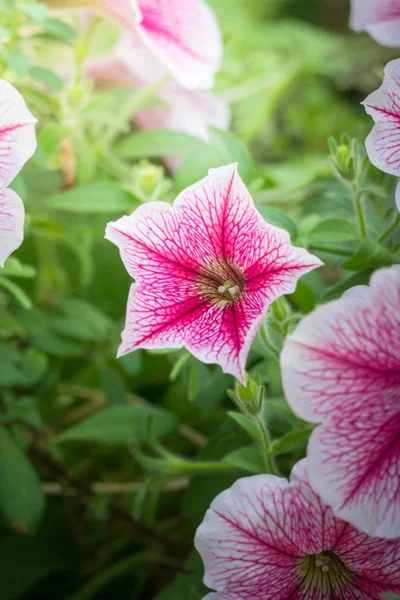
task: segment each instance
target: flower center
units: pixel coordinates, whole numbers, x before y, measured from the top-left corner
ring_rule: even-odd
[[[306,590],[312,590],[317,589],[321,591],[329,593],[333,590],[336,591],[343,589],[351,577],[352,572],[336,553],[331,551],[325,551],[315,555],[308,555],[299,560],[298,572],[301,579]]]
[[[199,277],[199,282],[200,292],[214,303],[224,306],[236,301],[243,295],[245,286],[245,280],[243,274],[237,266],[227,260],[218,259],[204,266]]]

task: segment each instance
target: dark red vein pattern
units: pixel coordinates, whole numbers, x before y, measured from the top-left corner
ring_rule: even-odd
[[[185,346],[203,362],[220,364],[224,371],[244,380],[244,366],[251,344],[270,303],[283,294],[293,292],[300,276],[318,266],[322,263],[303,249],[292,247],[288,233],[265,223],[255,208],[252,200],[237,171],[236,164],[210,171],[205,179],[181,193],[175,201],[173,207],[165,203],[157,202],[141,206],[132,216],[123,218],[107,227],[106,237],[118,246],[127,270],[136,282],[132,287],[128,303],[126,324],[119,356],[140,348],[175,348]],[[238,275],[242,287],[240,297],[233,301],[216,301],[219,286],[223,285],[225,280],[234,279]],[[208,281],[207,293],[204,293],[204,272]]]
[[[350,24],[353,30],[358,31],[366,31],[378,42],[387,46],[400,47],[400,5],[398,0],[351,0],[351,11]]]
[[[389,538],[400,536],[400,266],[378,270],[372,277],[370,286],[361,293],[351,294],[321,307],[305,318],[286,342],[281,355],[281,362],[285,394],[294,411],[305,420],[323,424],[314,431],[311,437],[308,452],[311,483],[337,515],[370,534]]]
[[[270,475],[263,475],[241,479],[214,500],[196,534],[195,545],[202,557],[205,567],[205,584],[218,592],[209,594],[204,600],[382,600],[382,594],[387,591],[400,592],[400,540],[387,540],[369,537],[334,516],[332,512],[311,489],[306,471],[306,460],[295,465],[290,482]],[[346,569],[346,577],[343,583],[322,588],[312,583],[300,567],[306,556],[316,558],[321,553],[330,553],[339,558]]]

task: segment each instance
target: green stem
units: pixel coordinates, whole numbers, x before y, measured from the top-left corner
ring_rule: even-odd
[[[393,232],[400,223],[400,213],[399,213],[397,214],[396,214],[392,222],[388,227],[381,235],[378,240],[379,244],[385,241]]]
[[[353,188],[353,199],[359,225],[360,235],[361,239],[367,239],[367,230],[365,218],[363,208],[363,194],[364,196],[363,190],[360,189],[355,192]]]
[[[260,414],[256,419],[257,426],[260,434],[260,445],[262,452],[265,464],[266,469],[269,474],[279,475],[271,449],[271,442],[268,430]]]

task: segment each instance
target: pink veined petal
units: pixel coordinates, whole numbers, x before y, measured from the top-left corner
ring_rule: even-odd
[[[237,170],[237,163],[211,170],[206,178],[183,191],[177,198],[174,203],[188,226],[186,243],[193,253],[198,254],[200,249],[203,258],[221,256],[237,265],[246,274],[246,280],[251,282],[254,289],[258,288],[257,277],[269,277],[269,283],[284,287],[283,283],[292,286],[291,275],[297,273],[297,277],[321,265],[321,261],[304,250],[291,247],[289,234],[285,231],[266,223],[255,208],[253,201]],[[290,293],[287,289],[279,294]]]
[[[128,271],[137,283],[131,292],[127,314],[127,324],[119,354],[132,351],[136,348],[178,347],[185,346],[203,362],[220,364],[224,371],[233,374],[244,382],[244,365],[252,341],[270,303],[279,296],[293,291],[300,275],[319,265],[320,261],[303,250],[291,247],[287,233],[263,222],[238,174],[236,164],[211,170],[205,179],[181,193],[171,207],[164,203],[150,203],[141,207],[130,217],[125,217],[107,227],[106,237],[120,248],[121,256]],[[204,270],[211,269],[216,264],[235,264],[245,279],[243,295],[236,301],[225,305],[208,299],[201,290],[200,279]],[[215,289],[225,283],[216,276]]]
[[[352,0],[351,5],[351,10],[350,25],[353,30],[358,31],[367,31],[377,42],[387,46],[397,47],[400,46],[400,7],[397,0]]]
[[[182,85],[190,89],[210,89],[213,85],[215,75],[220,66],[222,58],[222,41],[219,26],[214,14],[208,5],[204,0],[137,0],[131,3],[136,6],[141,15],[141,19],[138,29],[138,34],[143,42]]]
[[[346,526],[337,543],[336,548],[342,559],[351,569],[357,573],[359,579],[366,580],[372,580],[382,588],[382,591],[390,591],[398,593],[400,589],[400,539],[398,538],[393,540],[374,538],[367,535],[350,526]]]
[[[389,174],[400,175],[400,58],[387,63],[384,71],[385,75],[382,86],[367,97],[363,103],[367,113],[373,117],[375,125],[366,140],[367,153],[371,161],[376,167]]]
[[[221,593],[221,599],[240,598],[244,600],[257,599],[269,600],[273,598],[277,600],[286,600],[295,589],[297,580],[296,565],[302,550],[291,539],[292,532],[291,523],[294,516],[284,509],[290,508],[290,499],[287,493],[288,485],[286,481],[272,476],[256,476],[237,481],[232,488],[221,493],[213,502],[196,534],[195,545],[203,560],[205,567],[205,584]]]
[[[239,480],[228,490],[221,493],[213,502],[196,534],[195,545],[203,560],[205,567],[205,584],[218,592],[205,597],[217,600],[327,600],[326,592],[317,587],[310,588],[309,583],[300,576],[299,563],[306,556],[314,556],[324,551],[335,552],[351,571],[351,576],[345,586],[332,591],[328,598],[335,600],[382,600],[382,593],[386,591],[397,592],[399,579],[400,549],[400,539],[391,541],[368,537],[334,516],[331,510],[311,488],[307,472],[307,464],[304,459],[295,465],[289,483],[282,479],[268,475],[250,477]]]
[[[35,124],[36,120],[29,111],[24,100],[17,90],[10,84],[4,80],[0,80],[0,187],[7,187],[21,170],[25,163],[33,154],[36,148]]]
[[[388,538],[400,537],[400,411],[398,406],[400,395],[398,390],[385,397],[385,402],[371,403],[363,409],[362,414],[355,412],[353,420],[349,417],[342,418],[338,415],[317,428],[311,436],[308,449],[309,472],[312,486],[332,508],[336,515],[370,535]]]
[[[20,246],[23,240],[24,228],[24,207],[22,202],[18,195],[11,189],[0,190],[0,266],[4,266],[4,263],[10,254]]]
[[[305,318],[285,344],[281,357],[283,383],[287,399],[297,414],[303,418],[315,422],[323,421],[324,425],[312,433],[308,451],[310,476],[312,485],[325,501],[330,504],[337,515],[369,534],[389,538],[400,535],[400,313],[400,266],[379,270],[371,278],[369,293],[360,297],[349,296],[321,307]]]
[[[368,297],[345,297],[322,306],[304,318],[294,332],[286,340],[281,356],[283,384],[287,399],[295,412],[303,419],[317,423],[337,411],[345,418],[362,413],[365,408],[374,405],[378,407],[393,398],[400,388],[400,297],[400,268],[379,270],[371,279],[370,293]]]

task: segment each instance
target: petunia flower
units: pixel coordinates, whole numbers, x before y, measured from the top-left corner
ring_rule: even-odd
[[[35,130],[34,126],[36,121],[27,108],[24,100],[17,90],[10,84],[4,80],[0,80],[0,266],[3,266],[6,259],[22,243],[23,235],[24,211],[22,202],[15,192],[6,188],[18,174],[25,163],[34,153],[36,146]]]
[[[4,189],[0,191],[0,266],[3,267],[5,261],[13,251],[17,249],[21,244],[23,240],[24,212],[24,207],[22,202],[18,195],[11,189]]]
[[[383,600],[383,592],[400,592],[400,540],[388,540],[370,537],[335,517],[331,511],[312,490],[306,471],[306,460],[296,463],[292,471],[290,482],[272,475],[259,475],[238,480],[233,486],[216,497],[196,533],[195,545],[205,564],[205,585],[217,591],[207,595],[203,600]]]
[[[225,372],[233,374],[244,383],[244,366],[252,342],[270,303],[281,295],[293,292],[300,276],[319,266],[322,262],[303,249],[292,247],[288,233],[263,221],[237,171],[237,164],[210,170],[207,177],[180,193],[172,207],[166,203],[152,202],[138,208],[133,214],[107,226],[106,237],[119,247],[122,259],[129,273],[135,280],[129,296],[125,329],[123,333],[119,356],[140,348],[152,349],[185,347],[202,362],[219,364]]]
[[[23,98],[17,90],[9,83],[4,80],[0,80],[0,188],[7,187],[13,180],[36,149],[35,125],[36,121],[28,109]]]
[[[221,32],[215,15],[205,0],[46,0],[49,5],[59,7],[81,7],[100,10],[109,15],[136,37],[137,41],[151,52],[158,61],[158,73],[163,74],[169,72],[182,85],[190,89],[209,89],[213,87],[215,75],[221,66],[223,48]],[[132,56],[132,60],[136,61],[140,59]]]
[[[363,103],[367,112],[375,120],[375,125],[366,141],[367,152],[370,160],[376,167],[385,172],[400,177],[400,58],[388,63],[384,70],[385,75],[382,86],[377,90],[369,95]],[[396,202],[400,211],[400,188],[396,192]]]
[[[337,515],[370,535],[391,538],[400,537],[400,266],[380,269],[372,275],[370,286],[359,286],[339,299],[325,304],[303,319],[292,335],[287,338],[281,356],[283,385],[287,400],[297,415],[307,421],[322,424],[313,431],[308,448],[309,473],[312,486]]]
[[[400,47],[400,4],[398,0],[351,0],[351,8],[350,25],[353,30],[358,32],[363,31],[367,31],[375,41],[383,45],[393,47]]]

